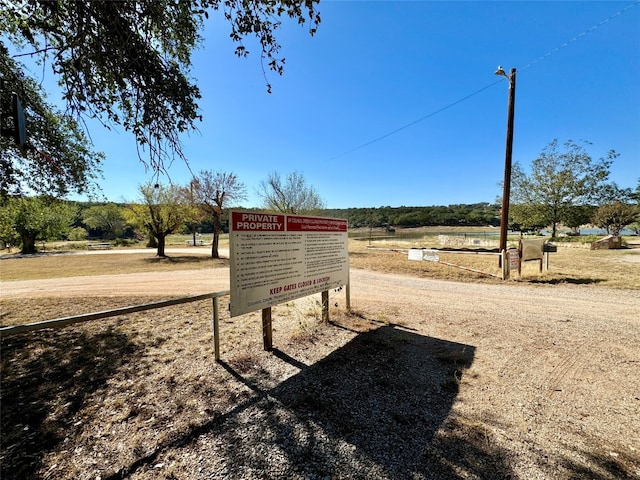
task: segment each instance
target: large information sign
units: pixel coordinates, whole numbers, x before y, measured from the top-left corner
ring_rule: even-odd
[[[265,213],[246,211],[230,211],[230,308],[232,317],[345,285],[349,279],[349,264],[347,242],[347,221],[343,219]]]

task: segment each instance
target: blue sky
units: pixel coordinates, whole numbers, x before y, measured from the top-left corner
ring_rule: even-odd
[[[220,16],[212,15],[204,33],[205,43],[195,55],[193,73],[203,93],[201,107],[204,118],[197,132],[184,137],[185,151],[193,171],[208,170],[234,172],[247,187],[248,197],[243,206],[256,207],[261,203],[255,188],[271,172],[301,172],[323,197],[328,208],[441,205],[495,201],[500,195],[504,164],[508,82],[493,75],[498,65],[517,68],[517,79],[513,159],[526,167],[552,139],[593,142],[587,152],[598,159],[614,148],[620,155],[611,168],[611,180],[623,187],[636,187],[640,172],[640,2],[592,1],[497,1],[493,2],[425,1],[325,1],[320,4],[322,22],[315,37],[310,37],[305,28],[286,20],[278,33],[286,63],[283,77],[268,71],[273,93],[267,94],[257,46],[246,41],[250,55],[242,60],[235,56],[227,25]],[[96,149],[107,155],[101,187],[108,200],[136,200],[138,185],[152,178],[138,161],[133,137],[120,128],[111,133],[92,123],[91,135]],[[186,184],[190,179],[187,167],[176,161],[169,170],[171,181]]]

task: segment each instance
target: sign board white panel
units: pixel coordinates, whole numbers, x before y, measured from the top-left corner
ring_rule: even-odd
[[[305,296],[346,285],[349,279],[349,264],[347,242],[347,220],[308,216],[275,214],[247,211],[231,211],[229,236],[230,248],[230,308],[232,317],[271,306]]]
[[[421,249],[413,248],[408,250],[408,260],[439,262],[439,257],[436,250],[426,249]]]
[[[408,260],[421,261],[423,260],[423,249],[420,249],[412,248],[408,250]]]

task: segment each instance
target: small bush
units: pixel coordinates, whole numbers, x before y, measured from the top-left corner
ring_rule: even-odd
[[[122,238],[118,238],[111,242],[113,246],[121,246],[126,247],[135,245],[139,243],[137,240],[133,239]]]
[[[81,227],[75,227],[70,230],[68,235],[68,239],[72,241],[83,241],[87,239],[88,235],[88,233],[86,229]]]

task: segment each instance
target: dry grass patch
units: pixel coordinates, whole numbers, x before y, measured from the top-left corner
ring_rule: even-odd
[[[265,358],[272,355],[262,351],[260,313],[230,319],[227,314],[227,304],[224,298],[220,302],[223,369],[213,360],[212,309],[210,300],[81,324],[58,330],[46,330],[2,339],[2,451],[0,457],[3,478],[55,478],[64,479],[121,477],[119,472],[133,471],[141,460],[155,466],[155,458],[165,447],[181,438],[192,438],[199,429],[255,396],[251,388],[271,389],[299,370],[284,360],[265,366]],[[42,298],[27,302],[6,301],[4,322],[9,324],[99,310],[122,303],[133,304],[146,302],[150,298],[78,298],[64,301]],[[293,306],[274,308],[274,337],[279,344],[297,349],[317,339],[328,328],[306,311],[305,326],[287,316]],[[344,330],[342,336],[328,340],[329,352],[353,333]],[[301,361],[312,363],[320,358],[300,356]]]
[[[457,392],[460,372],[471,363],[474,351],[458,344],[432,339],[357,316],[336,315],[336,325],[315,324],[312,333],[286,314],[292,307],[277,308],[274,314],[274,336],[279,346],[272,354],[262,351],[259,314],[222,320],[223,363],[213,361],[209,302],[191,304],[80,325],[60,330],[21,335],[2,340],[3,447],[0,458],[3,478],[111,479],[122,478],[263,478],[311,478],[323,471],[340,471],[354,478],[360,478],[362,468],[381,479],[387,471],[403,477],[412,468],[428,468],[418,453],[426,447],[448,413]],[[394,448],[394,455],[388,455],[385,441],[405,435],[411,449]],[[104,299],[73,299],[90,309],[98,307]],[[502,467],[493,462],[484,473],[500,472]],[[58,316],[71,313],[64,305],[58,305]],[[17,316],[27,317],[30,306],[26,306]]]
[[[48,471],[39,467],[40,462],[56,472],[55,478],[85,478],[89,471],[115,471],[151,451],[159,443],[165,442],[180,430],[188,429],[191,422],[211,407],[203,403],[212,394],[225,398],[228,392],[217,392],[216,385],[201,386],[211,367],[212,343],[210,302],[199,302],[182,306],[88,323],[55,331],[43,331],[30,335],[20,335],[3,341],[3,442],[6,447],[3,466],[12,478],[28,478]],[[28,306],[13,302],[7,306],[14,318],[27,318],[34,307],[46,307],[49,315],[66,316],[75,313],[77,308],[87,311],[102,310],[106,299],[84,298],[53,306],[45,299],[32,301]],[[29,405],[28,414],[17,425],[9,420],[21,417],[20,408]],[[142,303],[146,299],[128,299],[128,304]],[[45,454],[33,460],[30,452]],[[33,432],[23,436],[22,431]]]
[[[598,284],[610,287],[619,288],[640,289],[640,244],[630,244],[631,248],[616,250],[593,250],[567,247],[559,248],[557,254],[551,254],[549,272],[538,277],[532,271],[530,277],[524,280],[539,281],[550,283],[557,283],[561,282],[583,284]]]
[[[501,270],[498,266],[498,257],[491,255],[483,255],[440,253],[438,255],[441,261],[463,266],[484,272],[484,274],[453,267],[444,264],[426,261],[408,261],[407,248],[416,248],[398,242],[382,248],[376,248],[375,242],[370,248],[366,242],[353,241],[349,243],[350,264],[351,268],[360,268],[389,273],[401,273],[419,276],[459,281],[473,281],[480,280],[491,281],[495,278],[486,274],[499,275]]]
[[[69,255],[57,254],[30,257],[0,258],[0,280],[4,281],[13,280],[24,280],[97,275],[136,273],[154,271],[169,271],[224,267],[228,266],[228,259],[214,259],[209,256],[201,255],[179,255],[164,257],[158,257],[154,254],[115,253],[94,255],[76,254]]]
[[[501,283],[497,257],[492,255],[438,253],[441,263],[425,261],[408,261],[406,251],[410,248],[436,248],[431,237],[425,237],[424,241],[412,239],[407,241],[397,240],[373,241],[369,247],[369,241],[351,240],[349,244],[350,264],[352,268],[360,268],[388,273],[399,273],[441,279],[466,282]],[[640,289],[640,243],[629,243],[629,248],[614,250],[591,250],[583,248],[559,247],[558,252],[550,254],[548,270],[539,271],[539,261],[523,262],[521,277],[515,272],[511,278],[517,282],[555,284],[566,283],[588,285],[601,285],[615,288]],[[447,265],[443,262],[464,267],[494,275],[492,276]]]
[[[145,254],[49,255],[21,258],[0,258],[0,280],[5,281],[160,271],[193,270],[209,268],[228,267],[228,259],[214,259],[200,254],[171,256],[160,258],[151,253]],[[411,261],[407,260],[407,249],[414,247],[436,247],[434,238],[426,235],[424,239],[372,241],[370,249],[368,240],[349,239],[350,267],[392,273],[398,273],[454,281],[499,283],[500,270],[497,255],[453,254],[441,251],[438,255],[442,263]],[[538,272],[538,261],[526,262],[523,266],[522,276],[513,275],[513,279],[520,282],[553,284],[564,283],[604,285],[610,287],[640,289],[640,243],[629,236],[629,248],[617,250],[593,250],[560,246],[557,253],[550,253],[549,271]],[[485,274],[445,265],[445,262],[479,271]]]

